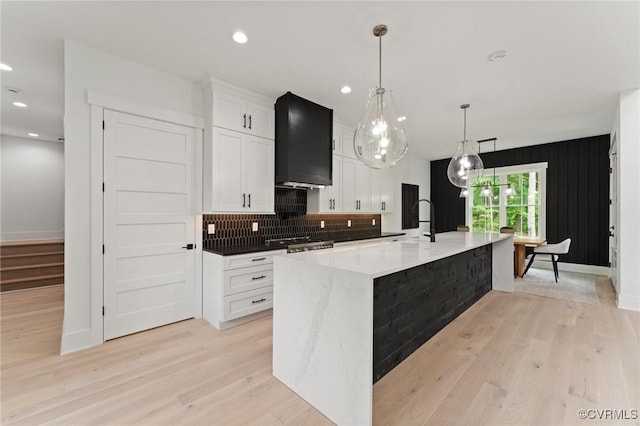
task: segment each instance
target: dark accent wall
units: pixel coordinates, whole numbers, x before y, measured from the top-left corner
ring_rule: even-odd
[[[266,239],[275,239],[306,236],[327,240],[341,241],[360,238],[375,237],[381,235],[381,214],[305,214],[307,197],[306,191],[281,188],[275,188],[275,215],[259,214],[203,214],[203,244],[205,248],[241,246],[263,244]],[[210,236],[207,231],[209,224],[216,224],[216,233]],[[252,232],[252,222],[258,222],[258,232]],[[320,220],[325,221],[325,229],[320,228]],[[351,220],[351,227],[347,226],[347,220]],[[375,218],[375,225],[371,224]]]
[[[608,266],[609,188],[609,134],[591,137],[480,154],[487,174],[492,167],[497,167],[544,162],[548,163],[547,173],[546,238],[550,243],[559,242],[570,236],[572,243],[569,253],[560,260],[566,262],[602,266]],[[465,199],[459,197],[460,189],[452,185],[448,180],[446,171],[450,159],[431,161],[431,198],[436,207],[436,218],[437,232],[454,231],[457,225],[465,223]]]
[[[380,379],[454,319],[491,290],[492,246],[487,245],[466,252],[375,279],[374,284],[373,333],[373,383]]]

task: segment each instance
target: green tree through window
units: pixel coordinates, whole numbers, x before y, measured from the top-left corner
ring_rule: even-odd
[[[475,179],[467,200],[467,220],[472,232],[498,232],[501,227],[507,226],[513,228],[516,236],[537,237],[543,237],[544,231],[543,221],[544,191],[543,184],[545,180],[546,170],[546,163],[538,164],[496,168],[495,178],[492,169],[490,175]],[[515,189],[515,195],[507,195],[506,190],[508,186]],[[486,194],[486,187],[489,191],[489,195]]]

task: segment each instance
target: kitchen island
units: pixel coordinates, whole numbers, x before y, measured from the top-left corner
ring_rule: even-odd
[[[273,349],[273,375],[337,424],[368,425],[372,423],[372,388],[374,383],[490,290],[513,291],[513,242],[511,234],[488,234],[452,232],[438,235],[435,244],[421,238],[291,254],[274,258]]]

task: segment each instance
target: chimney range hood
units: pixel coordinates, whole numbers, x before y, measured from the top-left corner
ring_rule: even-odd
[[[275,186],[303,188],[321,188],[332,184],[332,154],[333,110],[322,106],[288,92],[277,99],[275,106]]]

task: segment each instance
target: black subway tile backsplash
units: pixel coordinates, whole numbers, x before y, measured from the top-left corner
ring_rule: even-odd
[[[326,240],[344,241],[356,238],[366,238],[379,236],[381,232],[381,216],[377,214],[306,214],[306,191],[299,190],[276,188],[275,197],[275,215],[249,214],[203,214],[203,244],[205,248],[227,247],[262,244],[268,239],[276,239],[305,236]],[[215,224],[215,234],[208,234],[208,224]],[[258,222],[258,232],[252,232],[252,226],[254,222]],[[324,229],[320,228],[321,219],[326,223]],[[351,220],[351,227],[347,226],[347,220]]]

